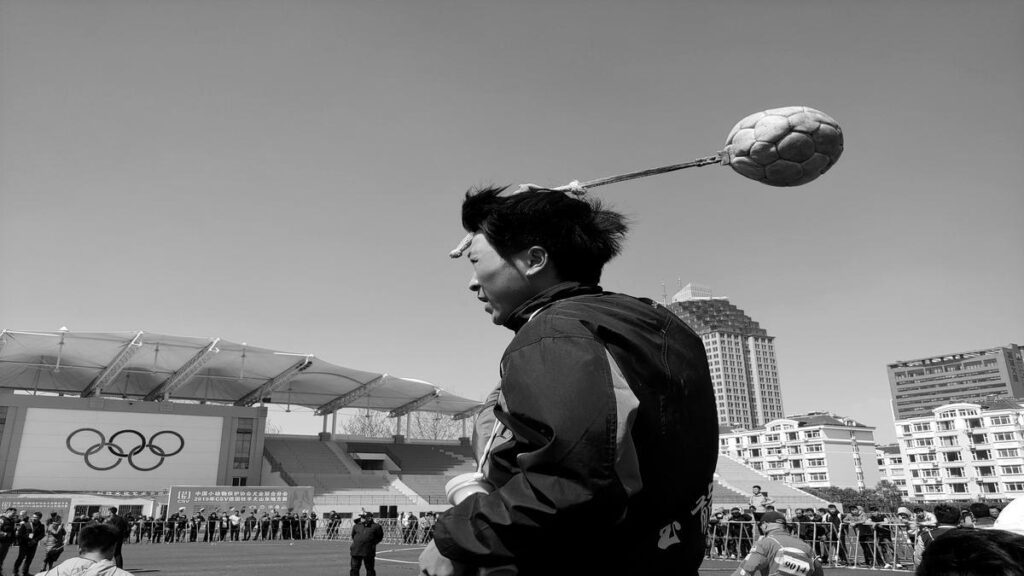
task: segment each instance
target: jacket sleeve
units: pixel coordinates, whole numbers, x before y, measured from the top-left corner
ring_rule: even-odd
[[[434,533],[440,553],[453,560],[477,566],[493,566],[542,555],[582,525],[596,531],[616,523],[624,514],[628,496],[622,478],[629,478],[629,485],[634,487],[639,476],[628,433],[637,404],[629,388],[615,387],[620,374],[602,344],[590,336],[564,335],[542,338],[506,354],[503,361],[505,409],[495,412],[511,431],[514,438],[491,453],[491,465],[510,474],[508,480],[490,494],[474,494],[438,518]]]

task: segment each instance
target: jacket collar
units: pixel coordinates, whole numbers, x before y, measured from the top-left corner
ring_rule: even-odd
[[[503,325],[516,332],[530,320],[539,311],[549,305],[560,300],[578,296],[602,293],[601,286],[585,285],[578,282],[562,282],[544,290],[526,301],[513,311]]]

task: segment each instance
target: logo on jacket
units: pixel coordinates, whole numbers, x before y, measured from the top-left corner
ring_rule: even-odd
[[[163,464],[165,459],[181,452],[185,444],[183,437],[179,433],[169,430],[157,431],[148,438],[138,430],[124,429],[115,432],[108,440],[102,432],[93,428],[81,428],[70,433],[66,440],[66,446],[70,452],[84,457],[85,464],[94,470],[101,471],[111,470],[127,460],[129,465],[136,470],[144,472],[154,470]],[[112,464],[106,465],[106,457],[93,459],[105,448],[115,459]],[[139,456],[146,450],[158,459],[152,466],[145,465],[153,459],[148,456]],[[83,448],[83,443],[94,439],[94,443]]]

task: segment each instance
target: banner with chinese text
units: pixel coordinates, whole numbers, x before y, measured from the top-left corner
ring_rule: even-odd
[[[190,516],[203,508],[205,514],[232,509],[261,512],[279,512],[283,514],[289,510],[299,513],[313,510],[313,487],[307,486],[171,486],[168,501],[168,514],[173,514],[183,507]]]
[[[17,509],[19,515],[42,512],[42,523],[46,523],[52,513],[56,512],[65,522],[69,521],[72,511],[72,498],[60,497],[49,497],[45,495],[35,494],[18,495],[13,494],[0,495],[0,512],[12,507]]]

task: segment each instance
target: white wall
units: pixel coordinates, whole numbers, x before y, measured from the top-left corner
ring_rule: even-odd
[[[13,482],[14,489],[85,490],[122,490],[129,486],[134,490],[166,490],[171,484],[216,484],[220,455],[223,418],[172,414],[152,414],[121,412],[28,408]],[[109,447],[98,448],[87,459],[96,468],[114,467],[107,470],[96,470],[87,463],[86,456],[76,454],[71,451],[85,452],[101,440],[96,432],[81,429],[92,429],[101,433],[108,442],[120,430],[136,430],[148,442],[160,431],[174,431],[185,441],[181,451],[160,463],[160,457],[147,447],[131,458],[136,467],[130,464],[128,458],[120,458],[111,453]],[[133,433],[121,433],[115,440],[121,452],[128,453],[140,445],[139,436]],[[175,434],[159,434],[152,443],[168,452],[176,451],[181,444]]]

